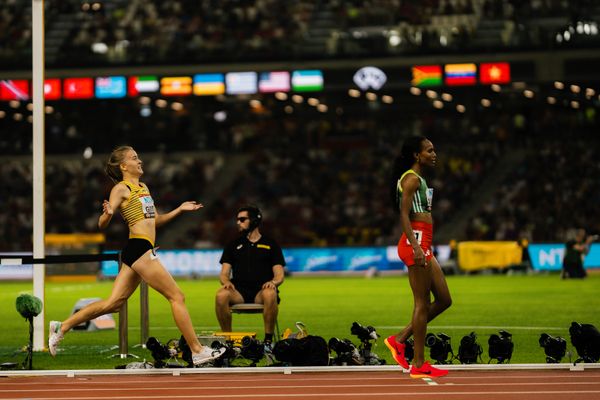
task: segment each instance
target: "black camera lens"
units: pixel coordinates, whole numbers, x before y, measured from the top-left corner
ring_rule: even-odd
[[[438,339],[435,334],[431,333],[428,333],[426,336],[425,341],[425,345],[428,347],[433,347],[438,341]]]

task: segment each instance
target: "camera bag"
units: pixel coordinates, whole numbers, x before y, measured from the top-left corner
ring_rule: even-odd
[[[290,338],[281,340],[274,344],[273,354],[278,361],[294,366],[327,366],[329,363],[329,351],[326,340],[319,336],[310,335],[298,339]]]

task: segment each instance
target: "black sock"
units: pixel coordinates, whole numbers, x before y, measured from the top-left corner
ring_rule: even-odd
[[[272,342],[273,336],[273,334],[271,333],[265,333],[265,337],[264,341],[269,343]]]

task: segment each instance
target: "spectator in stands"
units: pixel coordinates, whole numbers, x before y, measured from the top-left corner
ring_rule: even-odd
[[[262,213],[256,206],[248,205],[238,209],[236,220],[238,230],[241,235],[236,239],[228,244],[224,250],[220,262],[222,266],[220,276],[221,288],[217,291],[215,304],[217,318],[222,330],[228,332],[232,330],[232,320],[230,310],[230,305],[245,303],[259,303],[264,305],[263,317],[264,321],[265,337],[264,343],[268,347],[272,343],[275,324],[278,312],[279,294],[278,287],[284,282],[284,270],[285,262],[281,248],[273,238],[262,235],[259,229],[262,219]]]
[[[584,268],[583,263],[585,257],[589,252],[591,243],[599,237],[596,235],[587,235],[585,229],[577,229],[574,239],[567,241],[563,261],[563,267],[561,272],[561,276],[563,279],[570,278],[585,278],[587,274]]]

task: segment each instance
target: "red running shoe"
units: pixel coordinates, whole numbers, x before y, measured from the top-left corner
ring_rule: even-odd
[[[424,362],[420,369],[413,365],[410,370],[410,378],[433,378],[446,376],[449,371],[436,368],[432,366],[427,362]]]
[[[384,342],[391,352],[395,361],[403,368],[407,371],[410,367],[408,362],[405,357],[405,349],[406,345],[403,343],[398,343],[394,335],[384,338]]]

